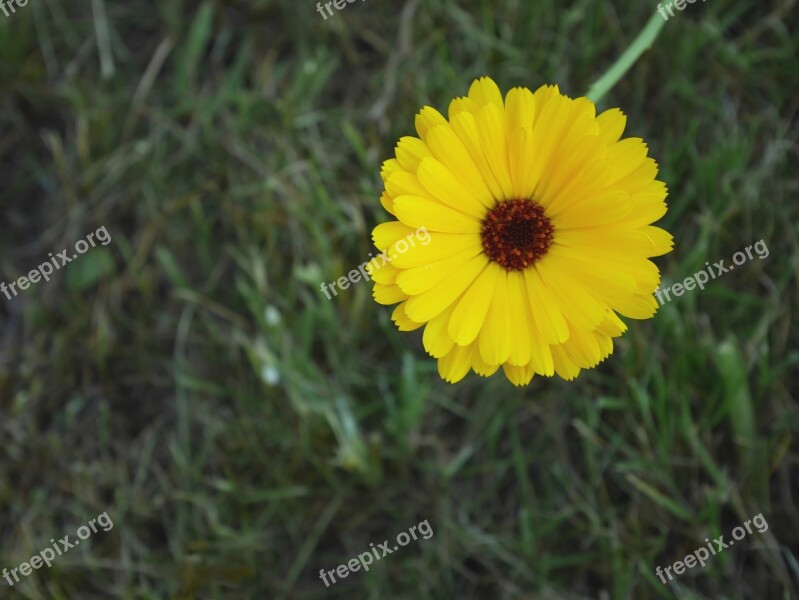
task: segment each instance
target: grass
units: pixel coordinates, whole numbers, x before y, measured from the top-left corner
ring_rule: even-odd
[[[400,334],[361,283],[326,301],[318,284],[338,278],[369,257],[371,227],[386,217],[379,204],[379,167],[424,103],[442,109],[476,77],[488,73],[504,88],[555,82],[570,95],[581,95],[634,40],[656,5],[508,0],[357,2],[324,22],[312,3],[220,1],[163,3],[50,0],[31,3],[0,23],[0,197],[4,212],[0,280],[14,281],[48,256],[105,225],[113,240],[10,302],[0,296],[0,567],[12,568],[105,510],[115,523],[16,586],[17,596],[33,599],[395,598],[399,599],[794,598],[799,580],[799,449],[797,286],[797,48],[795,3],[724,0],[689,5],[665,24],[657,41],[600,104],[627,112],[629,135],[645,137],[670,189],[670,210],[661,224],[675,235],[676,251],[658,260],[665,281],[675,282],[763,238],[771,253],[665,305],[652,320],[632,323],[609,360],[570,383],[540,378],[519,390],[501,378],[469,377],[455,387],[441,382],[418,334]],[[665,586],[654,573],[760,512],[770,525]],[[436,532],[328,588],[318,576],[425,519]]]

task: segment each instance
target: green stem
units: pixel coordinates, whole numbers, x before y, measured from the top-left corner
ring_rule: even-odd
[[[603,76],[593,83],[586,95],[593,103],[598,103],[604,96],[621,78],[645,51],[650,48],[666,21],[655,11],[648,23],[632,43]]]

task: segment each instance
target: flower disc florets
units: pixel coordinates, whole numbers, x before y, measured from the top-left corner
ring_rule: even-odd
[[[500,203],[488,212],[482,226],[481,235],[486,255],[505,269],[511,271],[522,271],[546,254],[552,242],[553,236],[553,227],[542,206],[532,201],[516,199]]]

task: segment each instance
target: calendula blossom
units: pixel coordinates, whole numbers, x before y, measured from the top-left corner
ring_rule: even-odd
[[[417,137],[403,137],[396,146],[396,157],[384,162],[381,173],[385,187],[380,203],[397,219],[377,225],[372,233],[375,245],[394,259],[386,264],[369,263],[375,301],[387,305],[398,303],[391,318],[402,332],[424,327],[423,341],[426,351],[438,360],[438,372],[448,382],[460,381],[470,370],[488,377],[500,368],[514,385],[528,384],[535,373],[572,380],[583,369],[594,367],[613,352],[613,340],[627,329],[619,315],[637,320],[652,317],[659,306],[653,296],[660,279],[659,269],[648,259],[671,251],[672,235],[651,224],[665,215],[667,188],[657,177],[657,163],[647,155],[647,147],[641,138],[621,139],[627,120],[618,108],[598,114],[588,98],[568,98],[555,86],[543,86],[533,92],[525,88],[512,88],[504,98],[492,79],[483,78],[472,83],[467,97],[452,100],[447,118],[431,107],[424,107],[416,117]],[[430,242],[398,253],[393,246],[421,226],[429,230]]]

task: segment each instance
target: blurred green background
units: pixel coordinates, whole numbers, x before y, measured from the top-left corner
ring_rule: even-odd
[[[661,224],[675,235],[675,251],[656,261],[670,284],[763,238],[771,253],[665,305],[650,321],[633,322],[608,361],[570,382],[536,377],[528,388],[516,389],[500,374],[486,380],[472,375],[454,387],[441,381],[421,345],[421,333],[399,334],[364,282],[328,301],[318,289],[369,258],[371,228],[381,219],[379,166],[401,135],[413,135],[413,116],[425,103],[442,110],[478,76],[491,75],[502,88],[558,83],[570,96],[582,95],[630,43],[656,9],[655,2],[491,0],[358,1],[324,21],[311,0],[185,2],[33,0],[0,23],[0,281],[12,281],[103,225],[113,238],[10,301],[0,295],[0,568],[12,568],[106,510],[114,523],[12,589],[0,579],[0,599],[483,599],[796,598],[799,578],[799,448],[797,165],[798,22],[796,0],[695,2],[668,21],[655,44],[601,103],[628,113],[627,136],[644,136],[670,190],[670,210]],[[665,567],[760,512],[770,525],[667,585],[660,583],[654,568]],[[326,589],[318,576],[425,519],[435,532]]]

